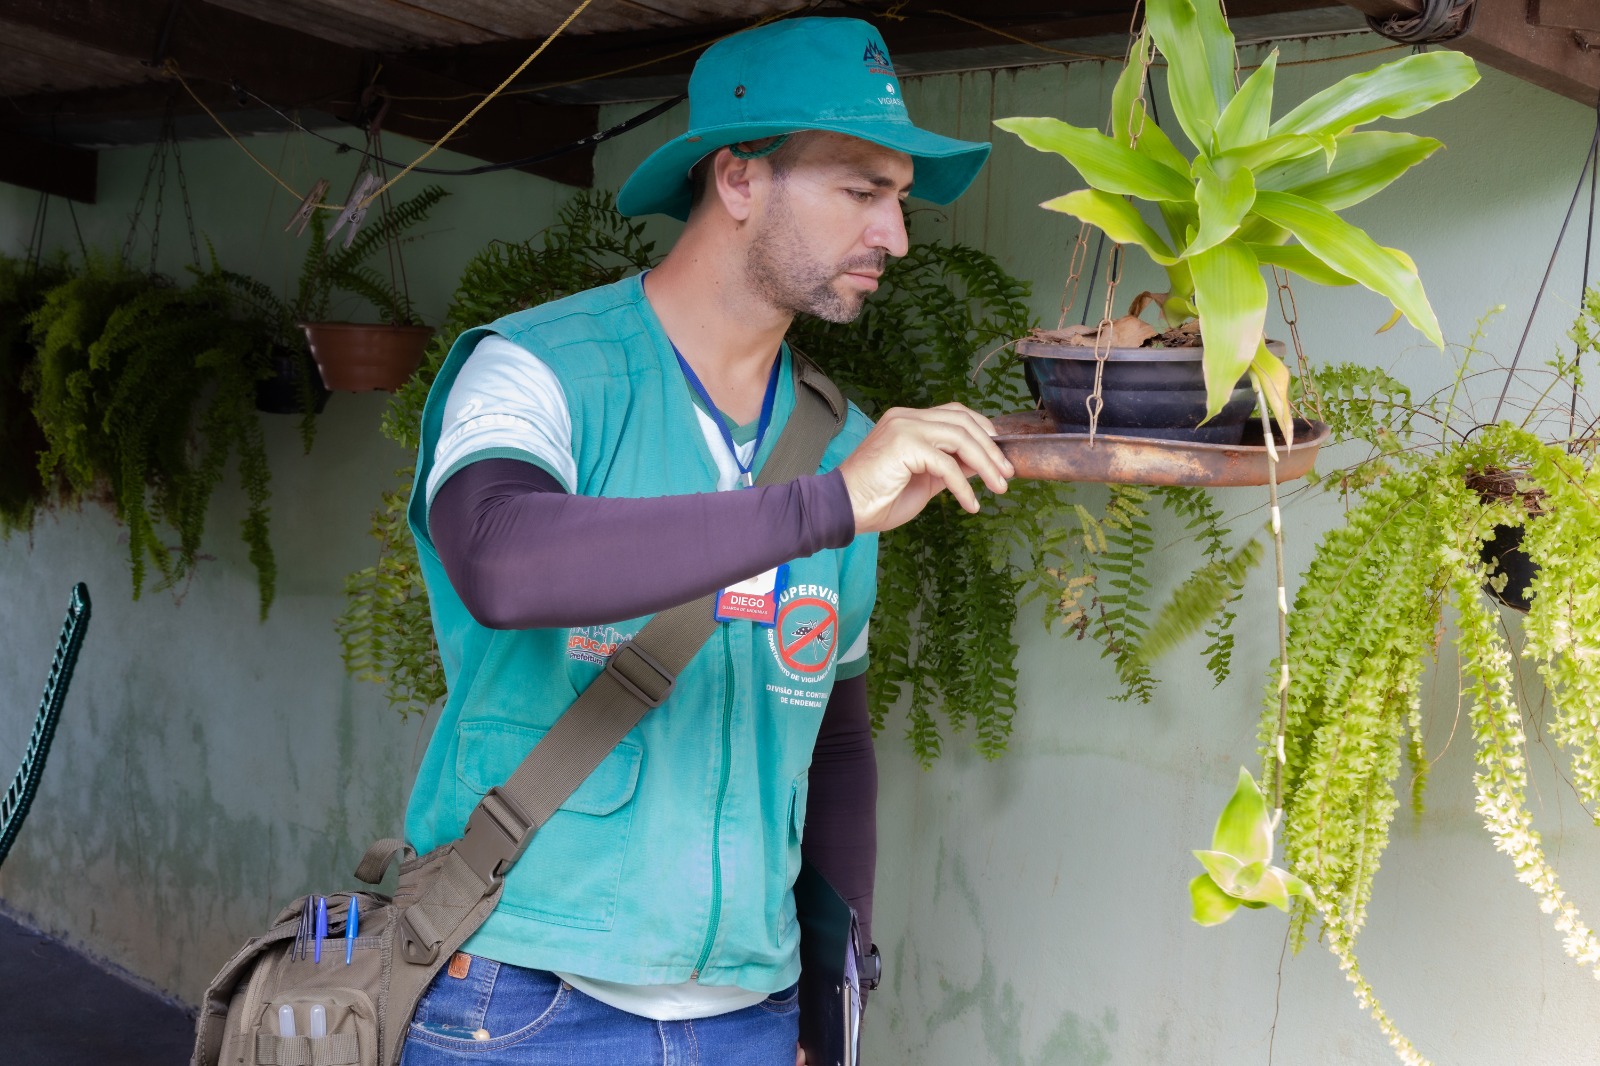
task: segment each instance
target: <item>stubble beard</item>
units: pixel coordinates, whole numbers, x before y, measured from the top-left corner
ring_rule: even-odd
[[[773,202],[767,227],[752,241],[747,253],[747,270],[754,290],[773,307],[791,314],[807,314],[831,323],[844,324],[854,321],[862,312],[867,294],[863,292],[844,294],[835,289],[835,282],[845,273],[853,271],[881,273],[886,263],[886,253],[880,251],[832,266],[808,256],[805,243],[785,193],[779,192]]]

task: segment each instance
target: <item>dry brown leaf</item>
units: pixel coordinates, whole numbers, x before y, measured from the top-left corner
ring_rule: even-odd
[[[1034,333],[1035,338],[1046,342],[1073,346],[1094,347],[1098,344],[1102,347],[1125,348],[1137,348],[1145,346],[1158,333],[1155,329],[1136,315],[1128,315],[1113,321],[1102,339],[1098,326],[1076,325],[1054,330],[1039,330]]]

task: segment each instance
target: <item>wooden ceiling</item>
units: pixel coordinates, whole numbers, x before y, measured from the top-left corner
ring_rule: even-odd
[[[290,129],[286,114],[352,141],[369,122],[431,144],[570,17],[577,0],[0,0],[0,180],[92,200],[95,148],[155,142],[169,114],[181,140],[223,135],[197,99],[237,133]],[[449,142],[453,150],[497,164],[561,151],[521,168],[573,185],[588,185],[600,102],[667,98],[681,92],[695,57],[712,40],[766,18],[804,12],[865,17],[880,27],[902,74],[1057,61],[1051,48],[1111,54],[1121,50],[1135,0],[820,0],[800,7],[790,0],[593,0],[520,78]],[[1600,37],[1600,0],[1480,0],[1474,31],[1456,47],[1592,105],[1600,88]],[[1424,0],[1227,0],[1240,37],[1288,36],[1365,28],[1363,14],[1415,14]]]

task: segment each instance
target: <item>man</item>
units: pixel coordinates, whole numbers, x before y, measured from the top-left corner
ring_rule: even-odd
[[[971,476],[1002,492],[1011,471],[985,418],[956,404],[926,411],[890,410],[875,428],[853,407],[813,476],[749,489],[796,403],[785,331],[799,312],[841,322],[855,318],[889,258],[907,251],[901,201],[910,193],[947,203],[971,183],[989,147],[935,136],[910,124],[881,36],[861,21],[811,18],[776,23],[723,40],[703,54],[690,81],[690,130],[646,159],[619,193],[620,209],[688,219],[671,253],[650,273],[510,316],[458,339],[429,399],[412,512],[451,692],[409,803],[407,835],[423,851],[456,837],[481,794],[502,781],[601,669],[606,656],[657,611],[720,590],[718,631],[681,674],[670,699],[649,713],[534,837],[492,915],[422,997],[405,1047],[405,1066],[442,1062],[787,1065],[796,1058],[798,939],[792,894],[805,829],[807,853],[861,911],[870,909],[875,789],[863,674],[876,574],[876,533],[910,520],[941,490],[977,511]],[[765,618],[740,617],[728,590],[768,593],[775,605]]]

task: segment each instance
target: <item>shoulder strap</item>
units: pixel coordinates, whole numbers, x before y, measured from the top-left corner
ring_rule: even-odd
[[[678,676],[715,630],[711,595],[655,614],[636,636],[616,649],[602,672],[555,723],[504,784],[491,789],[473,811],[455,851],[486,885],[493,885],[520,856],[532,836],[645,715],[668,697]],[[791,348],[795,385],[795,407],[757,479],[757,485],[779,484],[815,471],[829,442],[843,425],[847,407],[841,393],[811,361]]]

